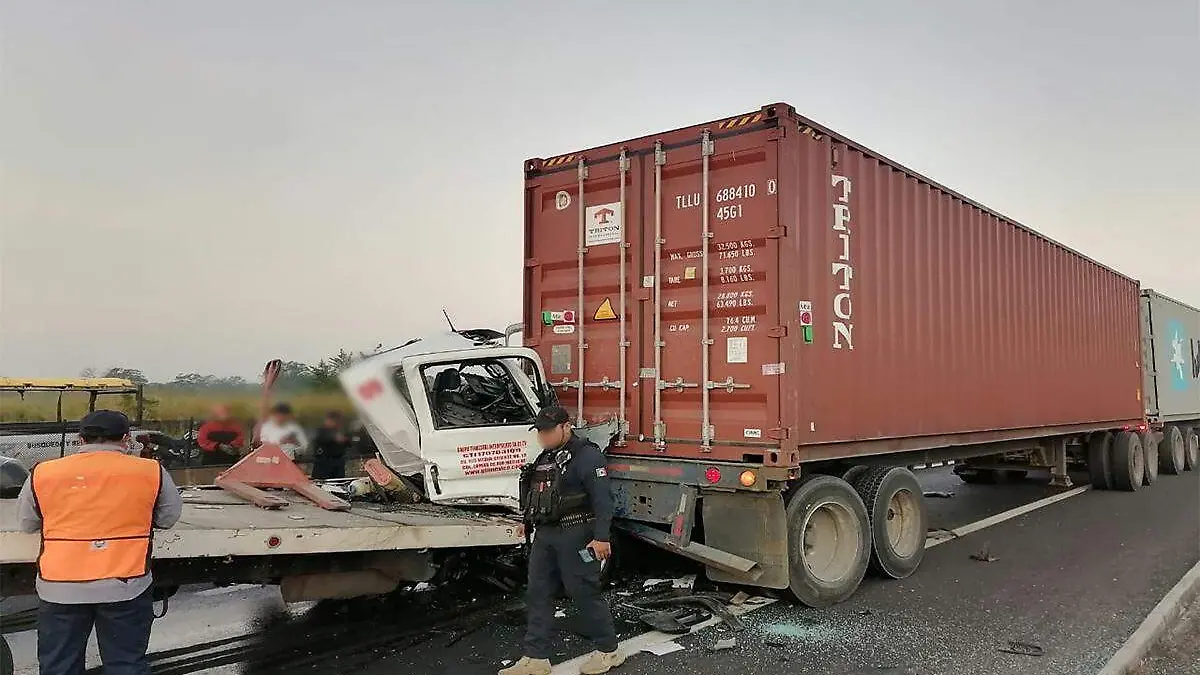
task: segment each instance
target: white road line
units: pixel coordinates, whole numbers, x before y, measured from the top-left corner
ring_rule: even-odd
[[[945,537],[927,539],[926,545],[927,549],[1007,521],[1028,513],[1082,494],[1090,489],[1090,486],[1083,486],[1033,502],[949,531]],[[647,647],[681,637],[656,631],[651,631],[622,641],[618,647],[625,655],[632,655]],[[556,665],[552,669],[552,675],[577,675],[579,668],[587,658],[586,654]],[[741,616],[774,603],[774,598],[764,602],[752,605],[732,606],[728,608],[731,613]],[[694,633],[720,623],[720,619],[715,617],[691,627],[690,633]]]
[[[927,549],[1007,521],[1020,516],[1084,493],[1089,490],[1091,486],[1083,486],[1042,499],[948,531],[944,536],[928,538],[926,544]]]

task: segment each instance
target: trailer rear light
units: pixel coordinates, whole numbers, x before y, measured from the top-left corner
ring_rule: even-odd
[[[757,476],[752,470],[746,470],[741,473],[739,477],[740,483],[745,487],[752,487],[757,481]]]
[[[1147,430],[1148,426],[1144,423],[1135,426],[1127,425],[1123,425],[1123,431],[1135,431],[1143,432]]]
[[[721,473],[719,469],[715,467],[708,467],[705,472],[705,478],[709,484],[717,484],[721,479]]]

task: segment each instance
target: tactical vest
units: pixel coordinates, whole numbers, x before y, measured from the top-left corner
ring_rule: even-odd
[[[564,483],[568,465],[572,457],[569,450],[562,449],[545,451],[532,463],[522,468],[520,490],[522,512],[527,523],[535,525],[572,525],[588,521],[595,517],[586,492],[564,492]]]

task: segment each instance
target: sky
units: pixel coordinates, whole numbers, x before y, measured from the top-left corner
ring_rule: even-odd
[[[777,101],[1170,295],[1200,307],[1200,4],[1193,0],[1087,0],[787,2],[541,2],[353,0],[11,1],[0,3],[0,375],[73,376],[86,367],[132,366],[159,380],[184,372],[253,375],[272,356],[311,362],[342,348],[367,349],[444,327],[443,306],[460,325],[501,327],[521,319],[522,162],[741,113]]]

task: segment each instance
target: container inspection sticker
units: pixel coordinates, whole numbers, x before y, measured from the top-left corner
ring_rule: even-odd
[[[726,359],[727,363],[748,363],[748,337],[729,337],[727,340],[727,350]]]
[[[745,428],[743,431],[744,438],[762,438],[762,430],[758,428]]]
[[[595,246],[620,243],[623,221],[622,206],[620,202],[606,203],[585,208],[585,246]]]
[[[566,335],[575,333],[575,326],[570,324],[561,324],[553,326],[553,333],[560,335]]]

